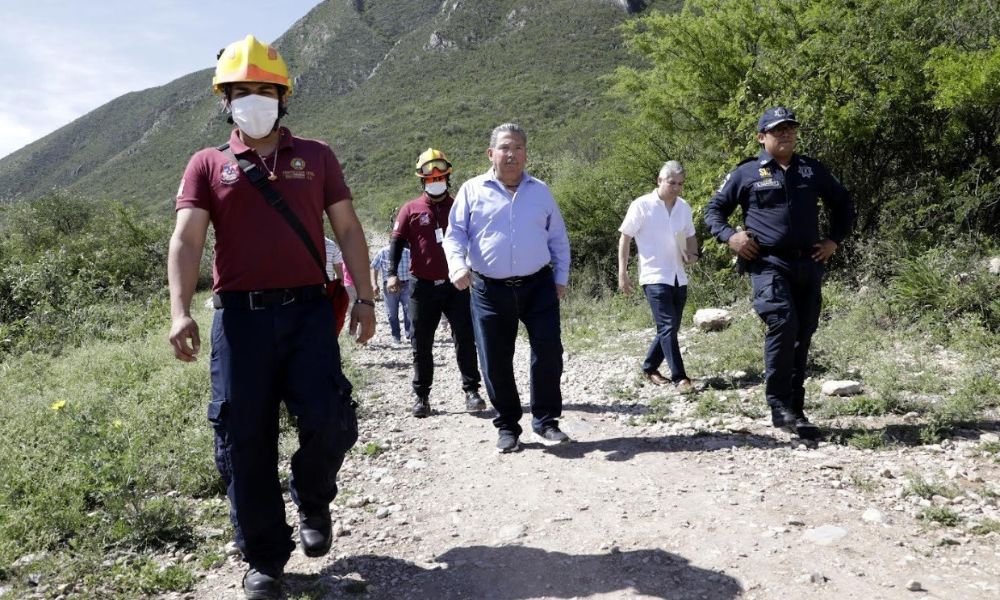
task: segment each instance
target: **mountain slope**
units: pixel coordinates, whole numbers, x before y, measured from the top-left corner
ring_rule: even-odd
[[[415,156],[428,145],[443,148],[457,165],[456,184],[486,167],[485,152],[489,130],[501,121],[519,121],[529,130],[532,171],[546,177],[554,161],[567,151],[591,157],[599,154],[613,108],[600,78],[626,59],[615,26],[630,16],[621,3],[604,0],[450,0],[440,4],[408,0],[325,0],[275,42],[294,74],[296,86],[286,123],[296,134],[328,140],[337,152],[363,212],[371,216],[384,213],[417,191],[410,169]],[[160,87],[124,95],[0,161],[0,200],[31,199],[59,187],[90,197],[109,197],[166,213],[172,209],[172,196],[188,156],[199,148],[226,140],[229,128],[210,89],[211,69],[204,69]],[[669,9],[675,2],[653,3]]]

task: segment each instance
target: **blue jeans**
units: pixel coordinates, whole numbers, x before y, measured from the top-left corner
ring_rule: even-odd
[[[804,383],[808,354],[812,337],[818,326],[821,307],[821,288],[824,269],[823,264],[806,257],[791,261],[786,268],[761,260],[754,261],[748,266],[753,290],[753,307],[767,328],[764,347],[765,377],[765,391],[767,403],[774,408],[785,407],[797,412],[803,409],[805,396]]]
[[[290,538],[293,529],[287,524],[278,470],[279,405],[283,401],[297,423],[299,447],[291,459],[290,492],[295,505],[308,512],[326,511],[338,492],[336,477],[346,453],[357,440],[357,423],[351,395],[351,385],[342,373],[333,312],[326,298],[257,310],[218,309],[212,325],[211,371],[212,397],[207,413],[215,432],[215,461],[227,490],[236,543],[249,565],[271,575],[280,574],[295,545]]]
[[[530,346],[530,402],[533,430],[537,433],[550,426],[557,426],[562,410],[560,381],[563,370],[559,302],[551,268],[546,267],[519,286],[509,286],[502,282],[488,281],[473,273],[471,298],[472,320],[485,388],[498,415],[492,422],[498,429],[519,435],[523,432],[518,422],[523,413],[514,375],[513,361],[519,321],[525,324]]]
[[[399,309],[402,308],[405,333],[407,340],[411,337],[412,331],[409,313],[409,301],[412,288],[412,280],[400,281],[400,292],[394,293],[389,291],[384,279],[382,283],[382,288],[384,292],[385,307],[392,337],[396,340],[400,340],[401,335],[399,317]]]
[[[643,289],[650,306],[656,330],[656,334],[648,350],[642,368],[644,372],[649,373],[657,370],[665,359],[671,372],[670,378],[674,383],[688,378],[685,371],[677,338],[687,297],[687,286],[660,284],[645,284]]]

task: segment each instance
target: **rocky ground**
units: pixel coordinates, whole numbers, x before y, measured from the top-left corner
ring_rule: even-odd
[[[727,414],[701,420],[691,415],[696,399],[638,383],[638,357],[570,352],[565,360],[563,428],[575,442],[549,448],[523,434],[521,452],[503,455],[494,450],[493,411],[466,415],[450,339],[439,331],[431,417],[419,420],[409,416],[410,349],[392,345],[383,321],[375,339],[351,355],[370,380],[359,396],[364,412],[360,439],[340,475],[341,493],[333,508],[337,538],[329,556],[310,560],[297,550],[288,565],[283,587],[289,599],[582,599],[877,598],[994,599],[1000,597],[1000,533],[987,531],[1000,519],[996,423],[991,421],[939,444],[873,451],[825,442],[805,445],[770,427],[769,421]],[[224,565],[206,574],[185,598],[240,599],[243,565],[232,555]],[[527,401],[527,342],[521,339],[515,361],[523,397]],[[659,422],[646,418],[653,402],[669,402],[669,421]],[[940,525],[954,515],[957,525]],[[521,423],[530,432],[528,416]]]

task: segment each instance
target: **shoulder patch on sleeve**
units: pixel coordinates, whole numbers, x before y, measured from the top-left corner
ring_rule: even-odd
[[[722,192],[730,180],[732,176],[732,172],[728,173],[727,173],[724,179],[720,185],[717,191],[718,192]]]

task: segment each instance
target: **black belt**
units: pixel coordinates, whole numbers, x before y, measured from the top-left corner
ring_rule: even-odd
[[[414,276],[418,282],[426,282],[431,284],[435,286],[441,285],[447,282],[448,280],[447,278],[441,279],[431,279],[415,276]]]
[[[491,278],[483,275],[477,272],[474,273],[486,282],[504,285],[511,287],[519,287],[539,277],[547,274],[551,272],[551,267],[547,265],[535,273],[523,276],[518,276],[506,278]]]
[[[811,257],[812,253],[812,249],[790,249],[766,247],[761,247],[758,255],[762,257],[769,256],[773,256],[787,260],[794,260]]]
[[[222,308],[244,310],[260,310],[275,306],[284,306],[298,301],[302,302],[317,299],[326,295],[324,284],[303,287],[274,289],[244,292],[228,291],[219,292],[213,295],[213,306],[217,309]]]

